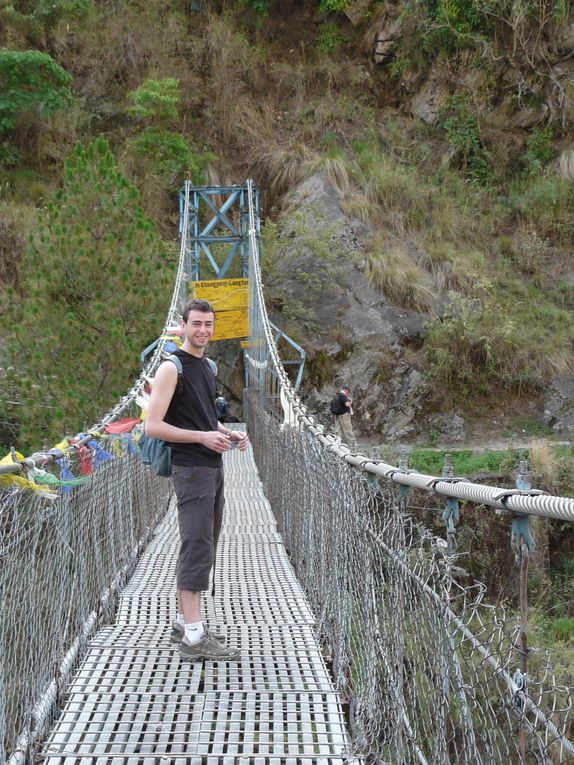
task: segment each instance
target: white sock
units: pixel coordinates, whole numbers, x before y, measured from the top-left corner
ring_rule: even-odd
[[[185,627],[185,621],[184,616],[182,613],[178,613],[177,616],[177,622],[180,626]]]
[[[185,636],[186,642],[192,645],[199,643],[204,636],[205,632],[202,621],[195,623],[185,624]]]

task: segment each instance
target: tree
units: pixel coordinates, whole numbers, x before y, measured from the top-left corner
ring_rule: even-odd
[[[167,245],[156,235],[153,222],[145,217],[139,205],[139,192],[117,170],[107,142],[101,138],[85,148],[78,144],[65,163],[65,182],[47,208],[19,266],[19,291],[11,291],[11,308],[2,328],[8,342],[5,357],[9,358],[4,388],[12,400],[19,401],[19,448],[27,448],[60,439],[64,431],[74,433],[95,423],[117,400],[137,374],[139,353],[161,330],[169,303],[172,279]]]
[[[72,77],[47,54],[36,50],[22,51],[0,50],[0,133],[14,129],[18,121],[32,112],[48,118],[56,111],[67,107],[73,102],[73,96],[69,87]]]

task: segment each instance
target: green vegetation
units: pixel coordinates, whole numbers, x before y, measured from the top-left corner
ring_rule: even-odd
[[[374,241],[372,247],[370,257],[367,263],[367,275],[371,283],[394,302],[406,307],[423,312],[427,312],[433,307],[436,297],[431,279],[425,271],[405,253],[382,242]]]
[[[554,639],[560,642],[574,643],[574,618],[563,617],[554,621],[551,626]]]
[[[193,152],[182,134],[168,129],[176,123],[179,116],[178,107],[180,102],[179,81],[174,78],[167,78],[161,81],[149,80],[128,95],[133,104],[127,110],[130,115],[146,126],[144,130],[133,139],[132,148],[135,156],[143,159],[150,169],[161,177],[165,185],[173,187],[180,185],[188,177],[199,186],[204,180],[204,166],[216,157],[211,153],[202,154]]]
[[[534,129],[527,141],[526,145],[526,149],[523,155],[522,160],[526,174],[531,176],[538,175],[543,171],[554,156],[554,150],[552,145],[553,129],[548,127],[543,129]]]
[[[469,96],[461,95],[456,95],[447,99],[443,114],[444,119],[442,126],[446,133],[449,142],[455,150],[457,159],[464,175],[477,184],[487,186],[491,181],[491,173],[485,151],[480,138],[477,116],[471,109]]]
[[[452,460],[453,469],[456,476],[476,476],[482,474],[495,474],[499,475],[506,472],[510,466],[514,467],[518,456],[516,450],[487,450],[480,452],[465,450],[449,450]],[[441,476],[445,459],[445,452],[435,450],[415,449],[409,454],[409,467],[422,473],[434,476]]]
[[[138,119],[146,121],[150,120],[157,124],[169,124],[178,118],[178,104],[180,100],[178,79],[172,78],[166,78],[161,81],[148,80],[135,90],[129,93],[129,97],[132,102],[132,106],[128,108],[128,113]]]
[[[317,39],[318,43],[318,48],[321,53],[329,53],[335,50],[344,40],[344,36],[336,24],[329,22],[323,26],[323,28]]]
[[[38,229],[31,236],[18,268],[17,288],[9,287],[10,311],[2,319],[2,332],[10,338],[6,352],[13,364],[7,368],[3,387],[8,401],[16,402],[19,427],[18,446],[29,450],[38,444],[39,436],[50,443],[59,441],[64,432],[75,433],[92,425],[111,403],[124,393],[126,379],[135,376],[139,351],[153,338],[163,320],[172,282],[166,266],[173,260],[156,234],[153,223],[141,211],[138,190],[118,172],[107,142],[100,138],[85,148],[79,144],[65,162],[63,186],[49,202]]]
[[[337,12],[342,10],[351,3],[349,0],[320,0],[319,4],[321,9],[326,12]]]
[[[34,113],[41,118],[52,116],[56,111],[68,107],[73,99],[70,87],[72,77],[47,54],[39,51],[20,51],[0,50],[0,135],[14,129],[18,123],[31,119]]]

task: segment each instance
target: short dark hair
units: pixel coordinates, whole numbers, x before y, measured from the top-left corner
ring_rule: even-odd
[[[213,307],[210,302],[204,299],[194,299],[185,305],[182,314],[183,323],[187,323],[188,318],[190,311],[199,311],[203,313],[213,313],[215,318],[215,311]]]

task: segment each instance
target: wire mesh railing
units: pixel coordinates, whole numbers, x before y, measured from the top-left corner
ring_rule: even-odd
[[[530,655],[526,670],[521,633],[524,625],[503,609],[486,604],[481,584],[465,585],[458,581],[454,558],[447,546],[409,516],[407,498],[410,487],[489,505],[508,511],[574,519],[574,500],[474,484],[463,480],[426,476],[353,454],[336,439],[327,435],[299,401],[279,360],[267,318],[260,272],[255,225],[251,225],[250,334],[247,362],[249,383],[247,400],[248,422],[259,472],[294,564],[315,611],[339,690],[348,703],[354,753],[377,763],[425,764],[460,763],[492,765],[512,763],[558,763],[574,761],[572,689],[556,685],[551,667],[542,653]]]
[[[57,701],[92,629],[103,620],[113,616],[117,593],[123,586],[155,526],[167,507],[170,488],[168,483],[157,477],[124,446],[121,453],[98,468],[89,482],[51,501],[30,492],[3,492],[0,520],[0,711],[0,762],[25,762],[50,721]]]
[[[187,299],[186,254],[189,249],[189,232],[183,225],[179,261],[172,298],[160,340],[144,371],[121,401],[85,434],[80,434],[72,445],[0,464],[0,761],[12,764],[28,762],[54,711],[59,697],[91,631],[103,619],[113,615],[117,592],[125,582],[148,538],[167,507],[171,490],[169,482],[154,475],[140,460],[129,437],[106,435],[106,427],[121,417],[139,417],[137,406],[148,376],[153,375],[161,361],[165,342]],[[49,491],[32,491],[38,470],[56,462],[69,476],[88,471],[89,477],[81,486],[64,486],[55,500]],[[183,221],[188,219],[190,181],[184,187]],[[21,485],[7,479],[7,475],[22,477]],[[27,475],[35,477],[22,491]],[[95,444],[95,435],[99,438],[93,454],[88,445]],[[84,470],[86,459],[93,460],[89,470]]]

